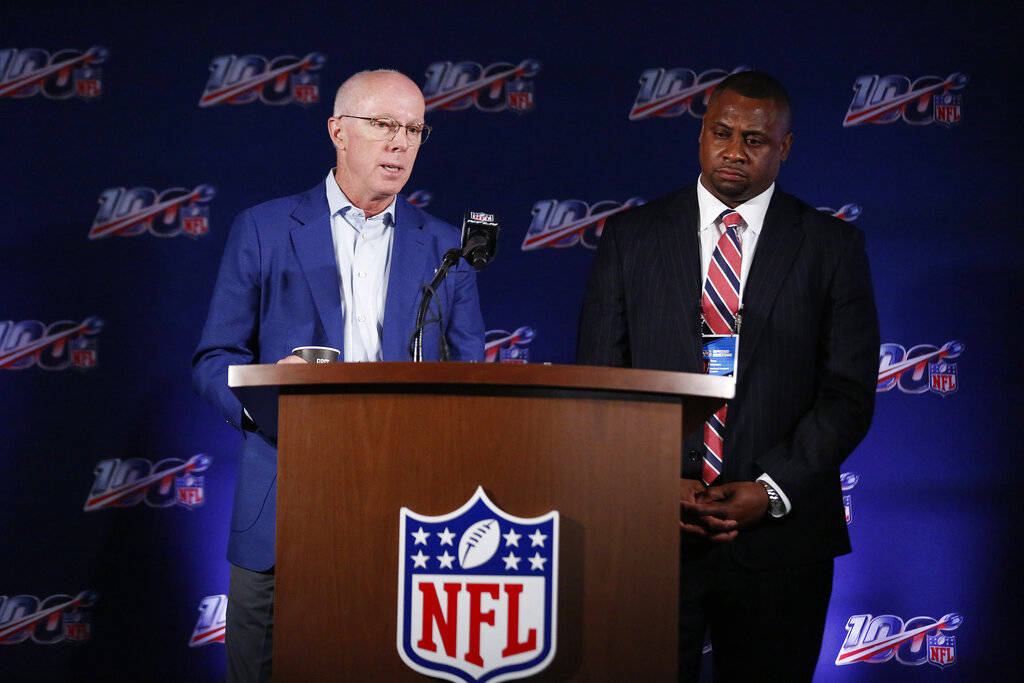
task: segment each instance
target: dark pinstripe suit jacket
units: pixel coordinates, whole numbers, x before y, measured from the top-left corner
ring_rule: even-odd
[[[776,188],[768,209],[745,287],[735,398],[730,402],[724,441],[724,469],[718,483],[753,480],[764,471],[784,490],[793,505],[791,513],[779,520],[772,519],[741,534],[730,545],[736,560],[755,569],[784,566],[833,557],[850,551],[839,484],[839,467],[867,432],[873,414],[879,345],[877,318],[862,231],[817,210]],[[700,372],[700,342],[697,310],[702,286],[696,188],[692,186],[612,217],[605,225],[587,288],[580,322],[577,363]],[[688,435],[683,455],[683,477],[698,478],[702,436]]]

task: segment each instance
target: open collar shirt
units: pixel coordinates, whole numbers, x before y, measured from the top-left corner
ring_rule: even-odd
[[[331,229],[340,282],[342,313],[344,324],[344,362],[382,361],[382,333],[395,223],[395,200],[381,213],[368,218],[363,210],[353,205],[338,185],[332,168],[325,181],[331,220]]]

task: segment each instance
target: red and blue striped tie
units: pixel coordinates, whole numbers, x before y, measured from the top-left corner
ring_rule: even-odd
[[[710,261],[702,296],[702,311],[707,334],[732,334],[735,329],[735,317],[739,308],[740,278],[742,255],[738,232],[745,224],[739,213],[726,209],[716,223],[724,228]],[[704,453],[702,467],[702,481],[708,486],[721,474],[723,465],[723,437],[727,406],[723,406],[707,420],[704,429]]]

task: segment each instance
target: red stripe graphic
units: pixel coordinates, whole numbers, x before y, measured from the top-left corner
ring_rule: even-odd
[[[225,638],[225,626],[220,626],[201,634],[194,635],[189,644],[190,647],[194,647],[200,645],[204,645],[213,642],[224,642]]]

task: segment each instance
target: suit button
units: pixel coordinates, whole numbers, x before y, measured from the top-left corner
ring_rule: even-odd
[[[691,462],[695,462],[698,458],[698,454],[696,450],[691,449],[688,453],[688,457]]]

